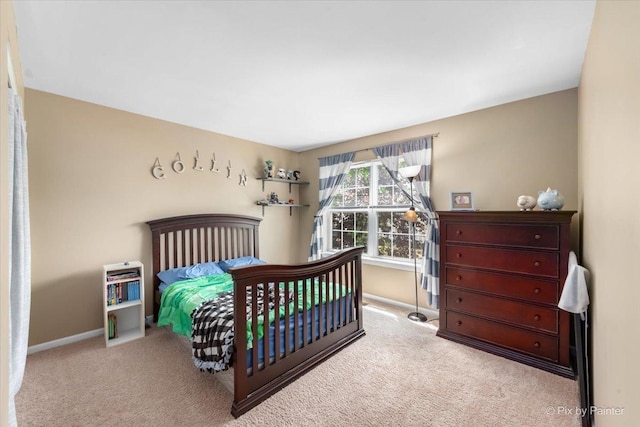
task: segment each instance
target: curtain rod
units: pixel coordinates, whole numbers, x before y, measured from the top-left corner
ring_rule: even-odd
[[[357,150],[354,150],[354,153],[371,150],[374,148],[376,148],[388,145],[396,144],[412,140],[430,136],[434,138],[438,137],[439,136],[439,132],[431,134],[430,134],[409,138],[402,140],[394,142],[383,144],[382,144],[378,146],[369,147]]]

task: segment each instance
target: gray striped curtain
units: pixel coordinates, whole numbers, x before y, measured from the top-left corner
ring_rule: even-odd
[[[354,152],[319,158],[319,209],[314,218],[314,224],[310,247],[310,253],[309,260],[321,259],[323,244],[323,214],[331,204],[336,193],[349,171],[355,154]]]
[[[423,252],[422,271],[420,280],[422,288],[427,290],[427,304],[434,308],[439,308],[439,231],[436,217],[430,197],[430,184],[432,149],[432,135],[395,144],[374,148],[374,152],[381,161],[396,183],[408,197],[412,197],[404,186],[403,181],[398,175],[398,166],[401,155],[408,166],[422,165],[420,173],[414,180],[413,184],[419,195],[420,200],[414,202],[418,210],[426,215],[428,222],[425,242]]]
[[[422,169],[413,183],[419,194],[421,203],[417,205],[418,209],[424,213],[429,219],[423,253],[423,260],[421,277],[420,281],[423,289],[427,290],[427,304],[434,308],[439,308],[439,229],[436,215],[430,197],[430,185],[432,150],[432,135],[400,143],[405,162],[409,166],[422,165]]]

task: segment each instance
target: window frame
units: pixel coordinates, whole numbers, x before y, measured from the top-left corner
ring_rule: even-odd
[[[378,242],[378,212],[396,212],[403,213],[409,209],[412,204],[392,205],[378,205],[379,166],[384,167],[379,159],[354,162],[351,166],[349,170],[354,168],[366,166],[370,166],[369,185],[369,205],[366,207],[348,207],[336,208],[332,206],[328,207],[323,215],[324,224],[328,224],[324,228],[323,238],[324,246],[321,253],[329,255],[339,252],[339,249],[329,248],[332,244],[332,215],[336,212],[366,212],[368,217],[367,251],[363,252],[363,263],[371,265],[410,271],[414,271],[414,265],[413,258],[406,258],[382,256],[377,254]]]

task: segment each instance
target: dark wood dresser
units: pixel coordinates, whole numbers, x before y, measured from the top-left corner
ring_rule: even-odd
[[[568,256],[571,250],[570,225],[574,211],[489,211],[485,212],[441,211],[439,215],[440,227],[440,327],[436,335],[461,343],[567,377],[574,378],[570,357],[570,315],[557,307],[568,269]]]

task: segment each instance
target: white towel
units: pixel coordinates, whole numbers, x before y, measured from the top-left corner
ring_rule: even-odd
[[[581,314],[582,319],[584,320],[584,315],[590,302],[587,287],[587,282],[589,279],[589,270],[577,264],[577,257],[573,251],[569,254],[568,273],[561,296],[558,307],[568,312]]]

